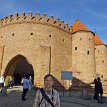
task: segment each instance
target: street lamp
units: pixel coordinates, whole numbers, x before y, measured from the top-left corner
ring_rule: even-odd
[[[2,54],[1,57],[0,70],[0,77],[2,74],[2,70],[1,72],[2,68],[3,61],[4,53],[5,45],[1,46],[2,51],[1,49]]]
[[[46,45],[42,44],[39,46],[44,47],[49,47],[50,51],[48,52],[50,53],[49,56],[49,75],[51,72],[51,46],[50,45]]]
[[[49,75],[51,72],[51,46],[49,46],[50,50],[50,54],[49,61]]]

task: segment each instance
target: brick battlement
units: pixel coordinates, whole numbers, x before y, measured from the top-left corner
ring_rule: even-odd
[[[28,22],[32,23],[30,22],[44,24],[51,25],[58,28],[63,30],[67,32],[71,32],[72,34],[72,27],[67,24],[64,23],[64,21],[60,21],[60,19],[54,19],[54,17],[53,16],[49,17],[47,16],[49,15],[45,14],[42,16],[41,17],[40,13],[36,13],[36,14],[37,15],[33,16],[32,12],[29,12],[27,16],[25,13],[21,13],[21,14],[20,16],[17,12],[15,15],[11,15],[2,19],[0,19],[0,27],[3,27],[11,24],[18,23],[24,23]]]

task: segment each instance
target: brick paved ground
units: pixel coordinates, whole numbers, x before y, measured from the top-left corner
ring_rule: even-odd
[[[8,89],[8,95],[6,96],[1,96],[0,94],[0,107],[32,107],[33,102],[35,94],[36,94],[35,91],[32,91],[27,94],[28,100],[26,101],[22,101],[21,98],[22,91],[22,87],[17,86],[11,89]],[[73,97],[75,96],[69,97],[63,97],[62,95],[61,100],[61,107],[107,107],[107,103],[106,102],[103,104],[99,104],[97,103],[93,100],[84,100],[78,97]]]

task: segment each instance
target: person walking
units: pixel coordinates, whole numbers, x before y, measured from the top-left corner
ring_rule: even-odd
[[[52,87],[54,83],[54,79],[52,75],[51,74],[47,74],[44,78],[44,87],[39,89],[40,90],[37,90],[36,96],[34,100],[33,107],[60,107],[60,104],[59,93],[54,89]]]
[[[24,80],[23,78],[23,84],[22,82],[23,88],[22,97],[22,101],[26,101],[26,98],[25,97],[29,89],[30,84],[29,77],[30,76],[25,76]]]
[[[3,74],[0,78],[0,83],[1,85],[4,84],[4,76]]]
[[[96,89],[97,93],[97,99],[98,103],[104,103],[102,101],[103,89],[100,77],[97,77],[97,79]]]
[[[4,86],[4,76],[3,74],[0,78],[0,84],[1,92],[2,94],[2,89]]]

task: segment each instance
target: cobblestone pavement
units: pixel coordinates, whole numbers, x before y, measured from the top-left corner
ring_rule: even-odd
[[[34,98],[36,93],[35,92],[34,90],[29,91],[26,97],[28,98],[27,101],[22,101],[21,98],[22,90],[22,86],[16,86],[11,89],[8,89],[8,93],[7,96],[1,96],[0,94],[0,107],[32,107]],[[93,100],[84,100],[80,98],[76,97],[62,97],[64,96],[60,97],[61,99],[61,107],[107,107],[107,103],[106,102],[103,104],[99,104],[97,103]]]

